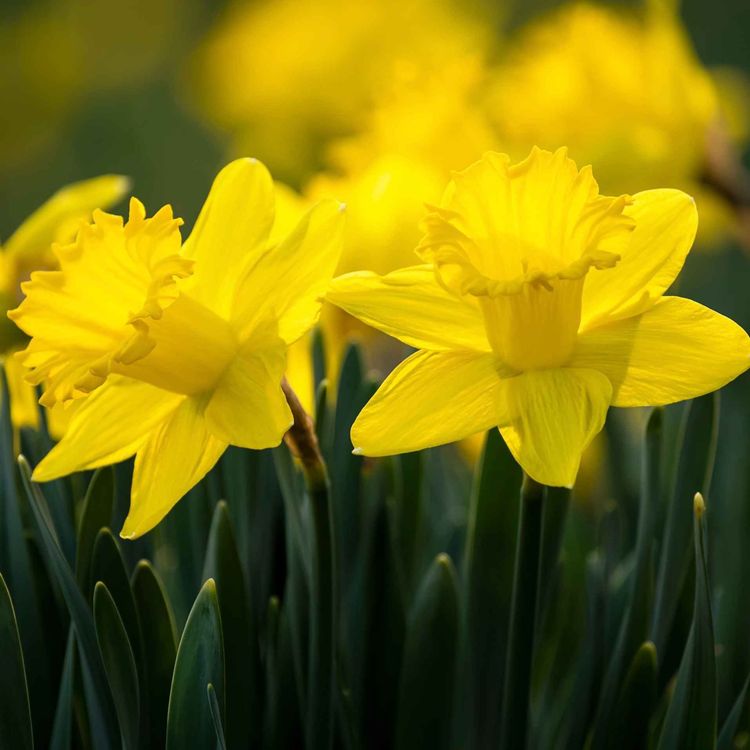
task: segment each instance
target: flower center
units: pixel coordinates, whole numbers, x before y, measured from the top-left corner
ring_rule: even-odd
[[[479,302],[484,318],[488,338],[493,350],[503,362],[515,370],[521,371],[559,367],[567,362],[573,351],[580,321],[582,292],[585,276],[577,279],[557,279],[554,285],[530,282],[524,283],[518,293],[479,297]]]
[[[563,148],[553,153],[534,148],[525,161],[511,166],[507,155],[487,153],[481,160],[453,177],[440,205],[431,208],[424,222],[425,235],[417,248],[417,255],[434,267],[438,281],[454,294],[476,296],[482,311],[489,343],[503,364],[517,371],[552,368],[566,365],[572,353],[581,319],[582,294],[587,274],[605,272],[617,263],[628,243],[635,222],[626,210],[632,201],[628,195],[609,197],[600,195],[589,166],[579,170]]]
[[[236,354],[238,343],[231,325],[212,311],[183,292],[163,313],[161,318],[150,323],[146,334],[151,348],[148,354],[130,363],[115,362],[111,371],[136,379],[147,382],[166,390],[189,395],[196,395],[212,389]]]

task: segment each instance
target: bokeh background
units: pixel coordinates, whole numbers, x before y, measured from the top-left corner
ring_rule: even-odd
[[[404,235],[388,218],[421,205],[421,195],[433,194],[445,170],[463,167],[487,149],[521,149],[476,115],[473,102],[486,71],[503,64],[526,25],[563,4],[553,0],[472,0],[454,4],[441,0],[350,2],[330,0],[218,2],[211,0],[1,0],[0,11],[0,243],[55,190],[68,183],[106,173],[129,175],[135,193],[151,211],[168,202],[190,227],[219,168],[235,155],[254,155],[266,163],[277,178],[309,197],[336,192],[356,209],[375,196],[372,213],[354,211],[353,222],[372,222],[357,229],[376,245],[409,255],[416,221]],[[744,542],[750,529],[750,378],[746,375],[723,391],[719,450],[710,508],[715,579],[725,582],[717,612],[718,640],[750,619],[750,551]],[[650,4],[678,18],[702,67],[718,76],[734,153],[746,169],[749,164],[745,135],[750,107],[750,3],[745,0],[687,0]],[[750,329],[750,247],[741,211],[706,201],[705,226],[720,228],[701,236],[678,283],[679,293],[707,304]],[[697,94],[695,80],[687,80],[684,99],[669,103],[670,154],[674,161],[690,158],[693,113],[683,113]],[[627,65],[597,34],[593,24],[587,33],[598,59],[591,59],[602,93],[628,73]],[[634,167],[634,190],[646,187],[686,187],[681,178],[655,168],[656,184]],[[732,695],[750,667],[740,663],[721,666],[722,690]],[[583,101],[578,112],[584,125],[599,116],[600,101]],[[637,482],[637,462],[625,453],[615,457]],[[626,12],[643,12],[642,4],[622,3],[607,6]],[[643,77],[659,76],[661,58],[654,56]],[[454,512],[460,527],[466,497],[457,497]],[[523,98],[501,89],[514,106]],[[558,69],[560,86],[566,81],[566,70]],[[624,421],[615,414],[610,431]],[[559,37],[542,42],[553,47]]]

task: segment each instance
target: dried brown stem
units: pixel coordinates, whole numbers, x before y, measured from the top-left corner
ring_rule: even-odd
[[[326,482],[326,473],[325,464],[311,417],[307,414],[295,392],[285,377],[282,381],[282,389],[293,416],[294,422],[284,437],[285,442],[294,456],[300,460],[309,483],[313,485]]]

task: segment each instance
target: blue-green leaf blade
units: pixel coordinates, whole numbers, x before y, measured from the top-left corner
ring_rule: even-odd
[[[417,594],[408,622],[399,692],[399,701],[396,737],[396,747],[405,750],[417,747],[428,747],[435,750],[451,747],[451,738],[458,645],[459,617],[458,584],[455,570],[449,556],[440,554],[428,571]]]
[[[0,576],[0,662],[3,672],[0,682],[0,747],[12,747],[21,750],[32,750],[34,745],[27,683],[23,656],[15,613],[9,591],[1,574]]]
[[[93,602],[93,609],[97,638],[109,684],[112,693],[120,727],[124,750],[137,750],[139,744],[140,704],[139,684],[134,654],[124,624],[114,600],[105,584],[100,581],[96,584]]]
[[[219,705],[223,707],[225,678],[224,655],[220,610],[215,582],[210,578],[202,587],[188,616],[178,649],[170,695],[167,723],[167,750],[188,750],[214,747],[216,742],[214,724],[206,696],[206,686],[210,683],[214,685]]]

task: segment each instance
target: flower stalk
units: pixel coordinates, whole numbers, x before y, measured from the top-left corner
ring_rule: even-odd
[[[306,482],[311,505],[313,528],[313,559],[310,598],[310,647],[308,669],[308,694],[307,698],[306,745],[311,750],[321,750],[331,747],[333,739],[333,696],[335,603],[336,599],[334,578],[335,552],[328,476],[312,420],[303,407],[295,392],[284,377],[282,388],[294,420],[284,439],[292,454],[300,461]]]
[[[520,496],[520,506],[507,651],[503,696],[501,730],[502,734],[501,749],[508,750],[525,747],[528,718],[532,664],[537,616],[540,557],[545,486],[524,475]]]

